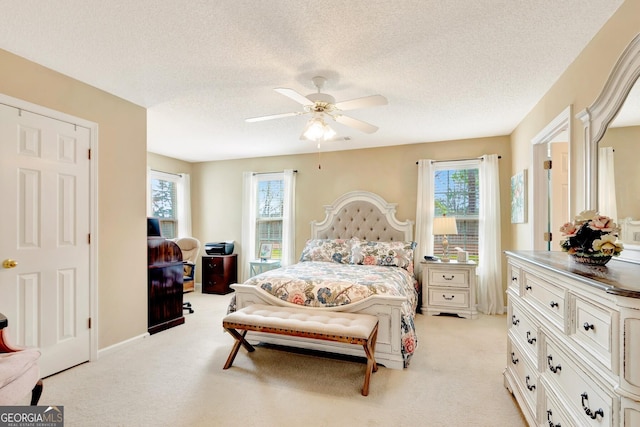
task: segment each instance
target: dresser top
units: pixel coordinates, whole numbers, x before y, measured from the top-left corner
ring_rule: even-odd
[[[605,266],[588,266],[574,262],[567,253],[558,251],[506,251],[505,253],[510,257],[533,263],[542,267],[548,268],[556,272],[570,277],[588,285],[605,291],[610,294],[634,298],[640,298],[640,265],[628,262],[613,259]]]

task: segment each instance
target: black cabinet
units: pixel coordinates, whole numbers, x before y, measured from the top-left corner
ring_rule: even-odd
[[[237,283],[237,253],[230,255],[208,255],[202,257],[202,293],[225,294],[233,291],[230,287],[231,284]]]

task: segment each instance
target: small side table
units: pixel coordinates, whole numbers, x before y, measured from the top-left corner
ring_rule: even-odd
[[[422,268],[422,285],[423,289],[422,300],[422,313],[434,315],[442,313],[456,314],[461,317],[476,319],[478,316],[476,300],[476,263],[472,261],[462,262],[452,260],[448,262],[435,261],[431,262],[421,262]]]
[[[280,260],[267,260],[263,261],[260,260],[250,261],[250,278],[261,273],[281,267]]]

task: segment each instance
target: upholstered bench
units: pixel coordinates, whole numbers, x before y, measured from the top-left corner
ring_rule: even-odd
[[[227,315],[223,320],[223,326],[236,340],[223,369],[228,369],[232,364],[241,345],[251,352],[256,349],[244,338],[248,331],[254,331],[274,334],[285,335],[352,344],[363,346],[367,364],[362,395],[367,396],[369,391],[369,386],[371,373],[377,371],[377,366],[374,355],[378,328],[378,318],[372,315],[348,313],[306,308],[281,307],[258,304],[254,304]]]

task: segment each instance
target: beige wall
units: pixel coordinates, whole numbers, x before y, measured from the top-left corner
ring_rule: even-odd
[[[511,155],[508,136],[458,141],[407,145],[391,147],[313,154],[198,163],[192,166],[192,210],[194,235],[203,242],[225,240],[235,240],[238,254],[241,237],[241,211],[242,175],[243,171],[266,172],[293,169],[298,171],[296,181],[296,244],[295,253],[299,254],[310,235],[310,221],[324,219],[324,205],[330,204],[343,193],[355,190],[365,190],[377,193],[388,201],[398,204],[396,217],[400,220],[415,220],[417,185],[417,160],[425,158],[440,160],[476,157],[485,154],[498,154],[502,156],[500,163],[500,175],[502,191],[502,211],[508,225],[510,204],[509,195]],[[502,236],[504,246],[509,240],[509,226],[504,226]],[[318,168],[319,161],[322,167]]]
[[[94,236],[94,244],[98,243],[98,299],[99,307],[98,332],[99,348],[107,347],[147,331],[146,264],[145,193],[146,189],[146,110],[133,104],[4,51],[0,49],[0,93],[97,123],[98,127],[98,151],[97,155],[98,179],[98,236]]]
[[[640,0],[627,0],[616,12],[547,93],[518,126],[511,135],[511,142],[513,159],[511,173],[527,168],[532,168],[531,140],[550,122],[569,105],[573,105],[574,116],[593,103],[605,84],[610,72],[621,53],[634,36],[640,32]],[[571,158],[571,198],[574,211],[572,216],[585,208],[584,188],[586,184],[584,180],[584,137],[582,121],[572,118],[573,129],[570,152]],[[510,249],[530,249],[532,245],[532,203],[529,203],[529,221],[525,224],[512,225],[512,239]],[[534,200],[530,191],[530,201]]]

